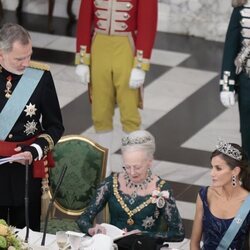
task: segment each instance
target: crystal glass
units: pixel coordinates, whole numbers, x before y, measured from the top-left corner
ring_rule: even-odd
[[[68,239],[68,237],[65,231],[57,231],[56,234],[56,241],[59,248],[61,250],[66,246]]]
[[[80,248],[81,242],[82,237],[81,237],[77,235],[69,234],[69,242],[71,246],[72,249],[74,250],[78,250]]]

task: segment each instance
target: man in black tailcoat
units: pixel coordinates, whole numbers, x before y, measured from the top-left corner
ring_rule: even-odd
[[[41,181],[45,174],[45,169],[53,165],[53,160],[51,156],[51,151],[64,132],[58,99],[52,77],[47,65],[30,61],[32,53],[32,45],[30,35],[21,25],[8,23],[3,25],[0,31],[0,141],[0,158],[11,157],[14,159],[0,166],[0,218],[4,219],[14,226],[21,228],[25,227],[25,204],[24,200],[25,192],[25,163],[29,163],[29,223],[32,230],[40,231],[41,197]]]

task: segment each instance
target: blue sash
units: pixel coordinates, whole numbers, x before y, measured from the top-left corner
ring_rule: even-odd
[[[35,89],[39,82],[44,72],[45,71],[37,69],[31,68],[26,68],[23,75],[18,83],[11,96],[5,105],[1,113],[0,114],[0,140],[5,140],[7,136],[15,124],[17,120]]]
[[[241,206],[237,214],[234,219],[230,225],[228,229],[221,240],[216,250],[227,250],[229,246],[235,237],[245,219],[248,214],[250,210],[250,195],[248,195],[244,202]]]

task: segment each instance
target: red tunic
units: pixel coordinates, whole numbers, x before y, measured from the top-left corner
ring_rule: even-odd
[[[76,59],[76,64],[82,63],[86,64],[90,64],[91,42],[94,32],[110,35],[129,36],[133,39],[135,50],[135,62],[134,66],[143,69],[148,70],[149,61],[151,54],[155,38],[157,26],[157,0],[86,0],[82,0],[79,13],[77,32],[77,47],[76,51],[78,56]]]

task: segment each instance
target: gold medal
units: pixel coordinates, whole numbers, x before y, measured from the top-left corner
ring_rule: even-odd
[[[6,98],[10,98],[12,91],[11,92],[12,85],[11,80],[12,82],[12,78],[11,75],[6,78],[7,79],[5,93],[6,93],[5,96]]]
[[[134,224],[134,220],[131,218],[130,217],[127,221],[128,226],[129,225],[133,225]]]

